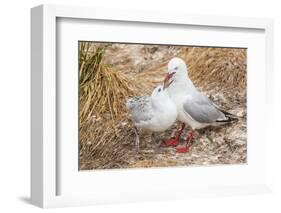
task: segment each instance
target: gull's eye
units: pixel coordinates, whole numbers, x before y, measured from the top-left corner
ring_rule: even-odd
[[[159,87],[158,92],[161,92],[161,88],[160,89]]]
[[[178,70],[178,67],[173,68],[176,70]]]

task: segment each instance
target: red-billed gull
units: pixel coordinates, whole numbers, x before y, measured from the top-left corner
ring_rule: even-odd
[[[193,135],[195,129],[201,129],[213,125],[219,125],[233,122],[238,120],[236,116],[226,112],[220,109],[195,87],[188,75],[188,71],[187,67],[185,63],[182,59],[178,58],[173,58],[168,64],[168,73],[165,79],[164,83],[167,88],[170,97],[176,105],[178,113],[177,119],[183,123],[180,131],[175,139],[171,139],[166,142],[166,146],[177,146],[182,132],[185,127],[185,124],[188,124],[192,129],[192,130],[187,141],[186,146],[178,148],[178,152],[183,153],[188,152],[191,145],[191,142],[194,137]]]
[[[139,152],[139,137],[137,128],[145,129],[154,132],[159,132],[167,130],[176,120],[177,116],[177,110],[175,105],[173,101],[169,97],[167,90],[161,85],[160,85],[155,88],[150,96],[144,96],[129,98],[127,102],[127,107],[132,117],[132,119],[135,125],[136,141],[136,147]]]

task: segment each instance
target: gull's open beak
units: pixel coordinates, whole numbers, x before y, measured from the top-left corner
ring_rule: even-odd
[[[165,78],[164,81],[164,89],[168,88],[173,81],[174,80],[170,81],[170,80],[176,72],[170,72],[172,73],[168,73]]]

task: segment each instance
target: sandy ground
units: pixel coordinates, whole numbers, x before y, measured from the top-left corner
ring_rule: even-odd
[[[142,131],[140,133],[141,139],[140,152],[136,153],[134,139],[129,143],[124,144],[123,147],[129,156],[124,160],[122,160],[122,164],[116,163],[112,168],[160,167],[173,166],[202,165],[227,164],[239,164],[247,162],[247,133],[246,124],[247,122],[246,89],[230,88],[225,89],[215,85],[209,87],[197,85],[201,91],[205,94],[222,109],[241,117],[237,123],[216,127],[209,127],[195,132],[195,138],[189,153],[177,153],[175,147],[165,147],[163,144],[164,141],[175,135],[175,132],[180,128],[181,124],[177,122],[168,130],[164,132],[155,134],[152,138],[151,133]],[[179,47],[153,46],[145,47],[141,45],[133,45],[128,48],[117,44],[112,46],[107,53],[106,62],[125,72],[145,72],[146,69],[150,69],[180,53],[183,50]],[[80,152],[80,169],[100,169],[95,163],[95,159],[84,159],[82,154],[82,158]],[[190,130],[188,126],[182,135],[179,146],[184,145]],[[127,123],[129,130],[132,124]]]

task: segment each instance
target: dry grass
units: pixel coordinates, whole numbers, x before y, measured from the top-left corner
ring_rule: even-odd
[[[128,123],[125,115],[123,120],[121,115],[119,118],[113,121],[110,119],[100,117],[90,122],[84,124],[80,132],[81,136],[80,141],[80,163],[81,169],[102,168],[119,168],[125,166],[127,157],[130,152],[123,147],[129,146],[134,138],[134,132],[128,128]]]
[[[246,49],[222,48],[203,48],[195,47],[193,48],[188,48],[182,53],[182,57],[188,65],[190,76],[195,83],[203,87],[209,88],[214,86],[232,88],[246,89],[246,70],[247,66],[246,61]]]
[[[80,124],[94,116],[99,116],[107,112],[111,117],[113,121],[117,116],[117,115],[126,111],[125,107],[124,102],[128,96],[135,95],[135,90],[133,84],[126,77],[122,72],[119,72],[108,65],[102,63],[104,53],[107,47],[99,47],[96,49],[94,54],[89,54],[89,46],[90,46],[88,42],[82,42],[80,46],[80,56],[79,73],[80,95]]]
[[[81,170],[83,166],[90,158],[91,162],[94,158],[97,167],[102,168],[112,167],[124,158],[125,153],[122,149],[123,142],[129,142],[130,132],[129,130],[124,128],[124,124],[128,124],[126,105],[125,106],[126,100],[129,96],[134,96],[137,90],[132,83],[132,79],[129,80],[124,74],[103,63],[103,59],[107,46],[97,47],[94,51],[90,51],[90,44],[87,42],[81,42],[79,47],[80,52],[79,71],[80,97],[80,154]]]
[[[163,81],[166,71],[168,62],[171,58],[163,55],[164,60],[151,62],[140,72],[133,72],[138,69],[138,64],[133,64],[131,59],[125,58],[119,65],[117,70],[106,62],[107,55],[110,55],[110,59],[114,61],[114,56],[117,47],[113,48],[109,45],[94,44],[89,42],[81,42],[79,46],[80,58],[79,64],[80,90],[80,169],[94,169],[136,167],[152,167],[164,165],[161,160],[153,159],[153,156],[148,159],[144,157],[140,159],[135,154],[134,146],[135,136],[131,128],[132,124],[129,120],[125,104],[128,97],[138,95],[147,95],[151,93],[153,88]],[[210,91],[214,88],[226,91],[231,99],[233,91],[238,94],[238,102],[242,100],[244,109],[246,104],[239,92],[245,92],[247,79],[246,76],[246,49],[219,48],[179,47],[175,56],[181,57],[187,62],[191,79],[195,82],[195,84],[206,91]],[[176,165],[178,160],[162,159],[166,162],[172,162],[171,165]],[[169,135],[172,131],[168,131],[165,136]],[[112,55],[108,54],[112,51]],[[177,165],[182,165],[182,162]]]

